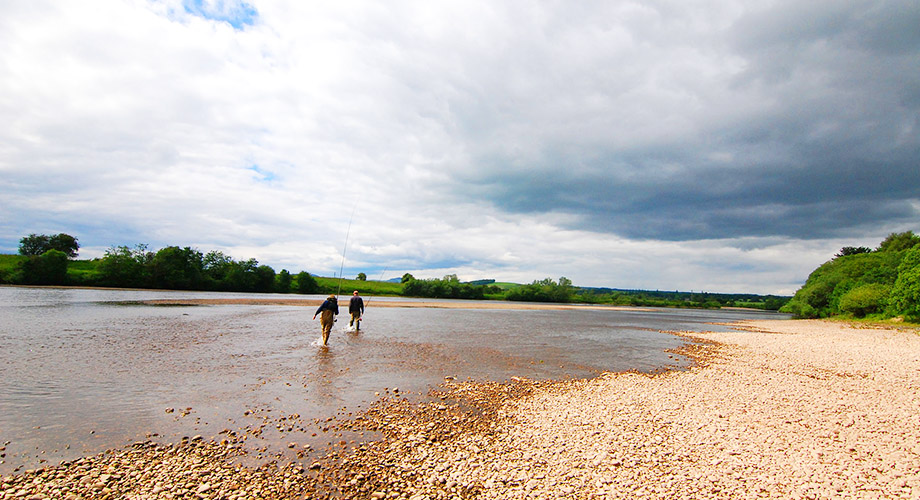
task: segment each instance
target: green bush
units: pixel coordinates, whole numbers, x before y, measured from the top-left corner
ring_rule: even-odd
[[[890,287],[882,284],[864,284],[852,288],[841,296],[839,300],[839,312],[851,314],[857,317],[863,317],[869,314],[882,313],[886,308]]]
[[[168,246],[156,252],[151,262],[151,275],[153,286],[157,288],[184,290],[195,290],[201,288],[203,271],[203,256],[200,251],[189,247],[181,248],[174,246]]]
[[[19,268],[20,262],[27,258],[20,255],[14,255],[4,254],[0,256],[0,283],[5,284],[13,283],[16,275]]]
[[[67,274],[68,258],[67,254],[63,251],[51,249],[46,251],[39,256],[31,256],[20,262],[19,273],[20,277],[19,279],[22,284],[35,285],[62,285],[66,283]]]
[[[126,246],[114,246],[106,250],[104,257],[100,260],[98,269],[100,282],[102,286],[125,287],[137,287],[141,288],[149,286],[150,276],[149,266],[153,259],[155,254],[147,250],[147,244],[138,244],[133,249]]]
[[[558,302],[563,303],[571,302],[574,295],[574,290],[571,280],[564,277],[560,277],[557,283],[550,278],[546,278],[540,281],[535,281],[528,285],[523,285],[508,291],[506,296],[507,300],[514,301]]]
[[[920,236],[916,235],[911,231],[907,231],[900,233],[892,233],[881,242],[877,250],[879,252],[892,252],[908,250],[920,244]]]
[[[320,288],[315,278],[305,271],[301,271],[295,276],[294,281],[295,281],[294,288],[298,294],[310,294],[319,293]]]
[[[793,299],[786,303],[779,311],[791,314],[797,318],[818,318],[818,311],[804,301]]]
[[[402,292],[404,296],[435,298],[476,299],[484,299],[486,287],[482,285],[472,285],[468,283],[461,283],[456,274],[448,275],[441,279],[414,279],[410,274],[408,279],[404,276]]]
[[[282,269],[275,277],[275,290],[279,293],[291,293],[291,285],[293,281],[293,277],[287,269]]]
[[[806,282],[780,311],[790,313],[799,318],[827,317],[838,314],[849,314],[859,317],[870,314],[903,315],[908,318],[920,320],[920,237],[909,231],[902,233],[891,233],[875,251],[866,252],[864,247],[846,247],[831,260],[821,265],[810,274]]]
[[[887,251],[883,252],[862,253],[840,256],[819,266],[808,278],[806,282],[789,302],[779,310],[801,318],[827,317],[841,313],[840,302],[848,293],[864,285],[876,284],[891,287],[897,278],[899,266],[904,255],[905,251]]]
[[[920,320],[920,247],[915,247],[906,253],[898,269],[898,276],[890,294],[889,313],[893,315],[902,314],[912,320]]]

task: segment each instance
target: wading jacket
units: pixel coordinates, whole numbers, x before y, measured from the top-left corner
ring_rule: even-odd
[[[336,299],[332,298],[333,299],[326,299],[319,307],[316,311],[315,315],[319,315],[323,310],[329,310],[333,311],[335,315],[339,314],[338,304]]]
[[[349,313],[363,313],[364,309],[364,303],[362,298],[357,296],[353,296],[350,300],[349,305]]]

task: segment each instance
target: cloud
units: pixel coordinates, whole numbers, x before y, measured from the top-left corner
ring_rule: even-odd
[[[191,245],[294,270],[337,273],[350,220],[347,273],[383,271],[525,281],[565,275],[581,285],[791,293],[810,271],[844,245],[875,246],[889,232],[918,228],[920,197],[920,111],[920,8],[908,1],[864,2],[589,2],[571,6],[545,2],[353,3],[97,0],[79,4],[35,1],[0,6],[0,113],[9,118],[0,123],[0,250],[14,251],[19,237],[32,232],[77,232],[86,257],[111,245]]]
[[[920,86],[917,34],[909,22],[892,22],[898,15],[916,19],[918,8],[902,2],[883,9],[874,4],[833,2],[814,4],[778,4],[763,11],[743,13],[725,30],[721,18],[665,23],[665,12],[653,12],[642,26],[667,27],[667,34],[650,29],[657,44],[649,48],[607,42],[609,32],[629,32],[633,25],[623,17],[613,30],[597,26],[612,20],[604,15],[576,26],[581,32],[596,35],[579,47],[593,54],[593,64],[569,68],[548,63],[541,66],[552,76],[541,79],[535,70],[530,76],[551,89],[530,88],[514,94],[521,104],[506,111],[491,141],[479,142],[473,171],[456,172],[446,184],[463,183],[470,196],[487,199],[503,209],[518,213],[557,211],[574,215],[573,226],[626,236],[677,241],[748,236],[827,238],[861,231],[883,222],[911,223],[919,219],[913,205],[920,184],[917,91]],[[619,52],[625,45],[635,57],[623,62]],[[520,55],[512,52],[506,61],[513,69]],[[482,100],[496,91],[485,89]]]

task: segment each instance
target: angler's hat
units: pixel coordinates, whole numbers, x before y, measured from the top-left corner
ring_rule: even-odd
[[[328,299],[335,300],[336,300],[336,299],[335,295],[330,295],[329,294]]]

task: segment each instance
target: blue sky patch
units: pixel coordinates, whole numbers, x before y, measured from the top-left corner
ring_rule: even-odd
[[[253,165],[248,168],[255,172],[259,181],[265,182],[269,182],[275,179],[275,174],[269,171],[265,170],[261,168],[257,165]]]
[[[226,22],[236,29],[241,30],[245,26],[254,24],[258,14],[257,10],[248,3],[238,0],[183,0],[183,6],[186,12],[206,19],[223,22]]]

